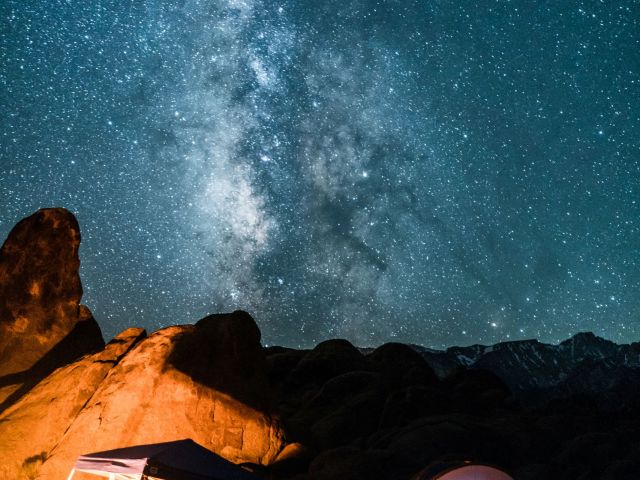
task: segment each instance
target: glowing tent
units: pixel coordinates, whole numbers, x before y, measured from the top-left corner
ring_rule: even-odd
[[[71,480],[76,472],[88,473],[113,480],[256,480],[256,476],[199,445],[190,439],[176,441],[136,446],[83,455],[78,458],[67,480]]]
[[[511,476],[498,468],[480,464],[476,464],[468,462],[457,462],[455,463],[439,463],[431,465],[414,476],[412,480],[514,480]]]

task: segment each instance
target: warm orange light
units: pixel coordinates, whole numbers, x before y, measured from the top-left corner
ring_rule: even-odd
[[[41,293],[41,288],[40,284],[36,281],[33,281],[31,285],[29,292],[33,297],[39,297]]]

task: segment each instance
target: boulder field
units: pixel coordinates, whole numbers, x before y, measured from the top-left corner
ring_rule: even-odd
[[[172,326],[148,334],[141,328],[128,328],[104,346],[99,328],[88,309],[80,304],[82,290],[78,273],[79,227],[72,214],[62,209],[43,209],[17,224],[0,251],[0,429],[0,479],[65,480],[77,455],[134,445],[189,438],[235,463],[243,463],[261,478],[303,480],[408,479],[436,460],[472,460],[500,466],[517,480],[550,479],[636,480],[640,471],[640,373],[634,362],[638,345],[623,349],[587,335],[553,349],[535,344],[513,344],[496,348],[475,346],[439,353],[396,343],[361,350],[345,340],[328,340],[308,350],[261,346],[261,332],[252,317],[244,311],[206,316],[195,324]],[[544,359],[550,365],[562,364],[555,373],[539,366]]]

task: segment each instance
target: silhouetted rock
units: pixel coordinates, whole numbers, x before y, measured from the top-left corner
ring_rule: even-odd
[[[326,381],[340,374],[351,371],[367,369],[367,363],[364,356],[347,340],[338,339],[336,340],[329,340],[319,344],[299,361],[290,375],[290,379],[291,383],[304,385],[313,384],[319,386],[323,385]]]
[[[266,359],[260,343],[261,333],[252,317],[245,311],[236,311],[230,314],[216,314],[205,317],[192,326],[182,327],[182,332],[177,334],[172,341],[174,345],[167,359],[167,363],[199,384],[233,396],[234,398],[263,411],[273,409],[272,400],[269,394]]]
[[[588,471],[594,475],[599,476],[606,467],[616,458],[619,451],[617,439],[612,433],[604,432],[589,432],[571,439],[566,442],[559,453],[556,458],[555,463],[559,465],[563,474],[569,476],[576,472]]]
[[[267,359],[269,380],[272,386],[282,386],[282,385],[301,360],[308,352],[307,350],[298,350],[280,347],[276,348],[265,349],[265,354]]]
[[[357,438],[365,436],[375,431],[379,423],[379,419],[384,405],[385,395],[381,387],[378,374],[365,371],[355,371],[340,375],[328,381],[311,401],[300,410],[310,428],[313,445],[323,449],[344,445]],[[294,419],[301,418],[297,415]]]
[[[360,352],[352,344],[345,340],[329,340],[318,345],[312,350],[304,353],[302,357],[292,353],[280,353],[270,364],[272,369],[278,367],[278,371],[272,370],[270,377],[278,381],[279,403],[279,409],[284,418],[289,420],[294,439],[308,438],[308,432],[312,425],[305,422],[302,428],[297,419],[289,418],[295,415],[299,418],[306,416],[305,405],[309,404],[320,391],[325,383],[333,378],[349,372],[369,370],[371,366]]]
[[[418,384],[420,385],[412,385],[402,389],[392,392],[387,398],[381,415],[379,427],[383,429],[403,426],[407,423],[421,417],[437,415],[450,412],[452,407],[451,399],[442,389]]]
[[[388,343],[379,347],[366,357],[375,364],[381,373],[385,384],[392,388],[399,388],[411,385],[435,385],[438,381],[437,377],[432,369],[427,363],[423,357],[412,348],[406,345],[397,343]]]
[[[348,480],[360,480],[364,478],[375,480],[387,480],[397,478],[409,478],[404,476],[402,465],[397,462],[393,453],[387,451],[365,450],[353,447],[343,447],[326,451],[316,457],[310,467],[308,475],[303,478],[311,480],[335,480],[339,479]]]
[[[460,459],[475,459],[504,466],[512,461],[513,451],[507,436],[500,431],[490,420],[463,415],[442,415],[419,419],[399,429],[391,429],[386,432],[382,431],[369,440],[368,446],[373,449],[382,449],[395,453],[398,457],[402,458],[404,463],[417,471],[430,463],[447,456]]]

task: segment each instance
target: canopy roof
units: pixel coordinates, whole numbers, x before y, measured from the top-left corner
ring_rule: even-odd
[[[143,474],[154,478],[170,480],[256,480],[255,476],[236,465],[226,460],[189,439],[175,441],[136,446],[82,455],[77,460],[73,470],[99,475],[114,478],[140,478]]]
[[[468,463],[463,462],[461,463],[440,463],[431,465],[416,475],[413,480],[514,480],[511,476],[497,468],[485,465]]]

